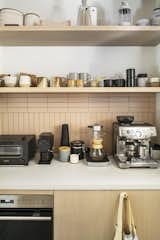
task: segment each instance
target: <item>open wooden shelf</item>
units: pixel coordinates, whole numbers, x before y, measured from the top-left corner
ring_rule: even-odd
[[[60,93],[160,93],[160,87],[133,87],[129,88],[125,87],[118,87],[102,88],[98,87],[92,88],[93,87],[87,88],[44,88],[19,88],[17,87],[13,88],[1,87],[0,90],[0,94],[6,94],[12,93],[16,94],[27,93],[49,93],[53,94]]]
[[[55,27],[43,27],[45,26],[28,27],[24,26],[20,27],[6,27],[0,26],[0,45],[3,46],[157,46],[160,42],[160,26],[147,26],[143,27],[137,26],[77,26]]]

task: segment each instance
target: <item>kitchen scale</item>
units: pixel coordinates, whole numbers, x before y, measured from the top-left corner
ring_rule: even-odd
[[[90,156],[89,152],[86,152],[86,159],[84,160],[85,164],[91,167],[106,167],[110,164],[110,160],[108,158],[107,154],[104,155],[104,158],[99,161],[98,160],[96,161],[92,160],[92,158]]]

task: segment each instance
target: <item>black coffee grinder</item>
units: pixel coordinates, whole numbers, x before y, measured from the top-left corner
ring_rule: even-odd
[[[38,143],[39,145],[40,155],[40,159],[39,164],[50,164],[52,160],[54,155],[53,154],[54,137],[55,136],[51,133],[41,133],[39,137]]]

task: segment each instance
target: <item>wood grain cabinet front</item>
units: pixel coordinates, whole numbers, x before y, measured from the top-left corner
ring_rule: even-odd
[[[55,240],[106,240],[113,239],[114,233],[115,210],[118,203],[119,191],[55,191],[54,196],[54,234]],[[160,230],[159,226],[160,214],[160,191],[127,191],[130,196],[133,208],[134,215],[140,240],[155,240],[160,238]]]

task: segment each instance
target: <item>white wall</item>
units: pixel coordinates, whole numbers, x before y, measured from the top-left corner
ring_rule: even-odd
[[[137,72],[147,72],[153,76],[156,69],[155,68],[155,53],[153,48],[143,48],[135,47],[133,48],[127,47],[73,47],[18,47],[10,47],[3,49],[3,71],[12,73],[21,71],[34,72],[37,74],[45,75],[64,74],[67,72],[72,71],[89,72],[93,74],[100,74],[104,75],[111,76],[115,75],[115,73],[124,73],[127,68],[131,67],[135,67],[137,70]]]
[[[71,19],[73,24],[77,23],[76,22],[76,17],[78,8],[81,3],[81,0],[44,0],[26,0],[1,0],[2,4],[2,7],[9,7],[16,8],[25,12],[32,12],[34,11],[40,14],[43,18],[52,19]],[[120,0],[88,0],[88,4],[92,5],[96,5],[99,7],[100,11],[100,19],[103,18],[105,23],[111,24],[115,24],[118,20],[117,15],[118,7],[119,9]],[[134,12],[135,18],[140,17],[148,17],[152,14],[152,10],[154,6],[154,0],[128,0]]]
[[[147,72],[151,75],[156,74],[155,61],[155,53],[154,48],[130,47],[55,47],[27,47],[9,48],[3,48],[3,71],[7,73],[16,73],[21,71],[25,71],[43,75],[63,74],[70,71],[76,71],[89,72],[95,74],[100,74],[109,76],[113,76],[117,73],[124,73],[126,68],[133,67],[137,68],[137,72]],[[77,13],[81,0],[33,0],[24,1],[26,0],[0,0],[1,7],[9,7],[16,8],[25,12],[32,12],[34,11],[38,13],[45,19],[71,19],[75,25],[76,21]],[[101,18],[103,18],[105,23],[112,24],[117,24],[118,20],[118,9],[120,0],[99,0],[95,1],[89,0],[88,2],[93,4],[97,3],[101,10],[100,13]],[[146,0],[130,0],[130,3],[133,8],[135,16],[146,17],[151,16],[154,1]]]

